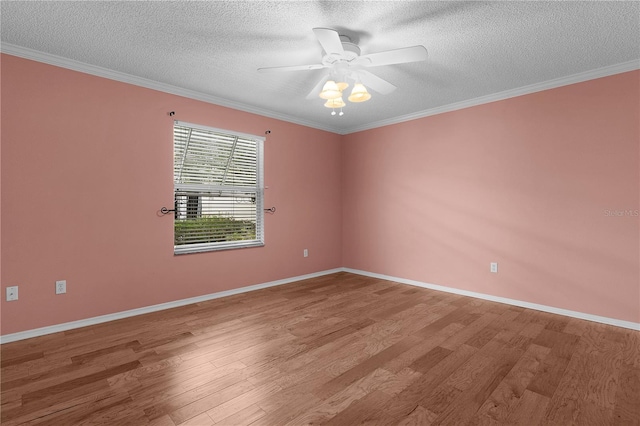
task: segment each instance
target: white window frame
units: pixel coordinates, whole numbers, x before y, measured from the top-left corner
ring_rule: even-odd
[[[177,201],[175,206],[174,221],[174,255],[187,254],[232,249],[264,246],[264,176],[264,137],[180,121],[175,121],[172,130],[172,134],[174,158],[174,200],[177,200],[177,194],[182,194],[186,192],[192,194],[207,194],[239,191],[255,193],[255,204],[256,232],[255,239],[235,241],[175,244],[176,221],[179,214]],[[239,186],[196,183],[182,183],[176,181],[176,149],[175,126],[187,127],[225,135],[234,138],[239,138],[256,142],[256,181],[256,186]]]

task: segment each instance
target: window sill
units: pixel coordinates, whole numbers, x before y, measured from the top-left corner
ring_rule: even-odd
[[[265,245],[263,241],[257,241],[253,241],[224,243],[216,244],[215,246],[208,244],[194,244],[174,246],[174,255],[178,255],[199,253],[246,248],[257,247],[261,247]]]

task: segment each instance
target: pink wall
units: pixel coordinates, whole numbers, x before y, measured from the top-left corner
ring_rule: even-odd
[[[341,137],[333,134],[2,54],[1,203],[1,286],[20,285],[20,301],[1,303],[2,335],[329,269],[342,266],[640,323],[640,232],[637,216],[607,216],[605,211],[640,210],[639,72],[632,72]],[[266,215],[266,247],[180,256],[173,256],[171,216],[157,217],[159,207],[172,204],[172,166],[171,109],[179,120],[261,135],[271,129],[265,145],[266,206],[277,206],[276,215]],[[68,294],[55,296],[54,281],[67,279]],[[491,261],[500,262],[499,275],[488,273]],[[309,248],[310,258],[302,258],[302,248]]]
[[[640,71],[630,72],[354,134],[343,137],[343,265],[347,267],[602,316],[640,323],[640,285],[639,218],[635,214],[639,207]],[[499,274],[490,274],[488,264],[499,261]]]
[[[341,149],[338,135],[10,56],[2,54],[2,156],[1,160],[2,208],[2,286],[19,285],[19,301],[1,303],[2,335],[126,310],[341,267]],[[172,119],[166,114],[173,109],[180,120],[259,135],[272,130],[265,143],[265,206],[277,206],[275,215],[265,215],[266,247],[177,256],[173,256],[173,225],[171,216],[158,217],[158,209],[172,204]],[[67,279],[68,294],[55,296],[54,281]],[[309,258],[302,258],[302,249],[309,248]]]

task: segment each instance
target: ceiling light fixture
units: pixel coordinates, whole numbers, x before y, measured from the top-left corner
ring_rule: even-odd
[[[351,102],[365,102],[371,98],[371,94],[369,93],[364,85],[360,83],[356,83],[353,88],[351,94],[347,99]]]
[[[330,100],[336,99],[341,97],[342,93],[340,89],[338,84],[333,80],[328,80],[324,85],[322,90],[319,95],[320,98]]]
[[[330,99],[325,102],[324,106],[330,108],[340,108],[345,106],[346,105],[342,98],[343,97],[339,97],[335,99]]]
[[[337,84],[339,90],[342,92],[347,88],[349,87],[349,84],[347,82],[343,81],[339,81]]]
[[[335,112],[336,107],[341,109],[339,115],[341,116],[344,114],[342,110],[342,107],[347,106],[342,98],[343,97],[341,97],[334,99],[330,99],[325,102],[324,106],[328,108],[332,108],[333,110],[330,115],[336,115],[336,110]]]
[[[349,85],[346,81],[346,77],[333,78],[326,81],[319,95],[320,98],[327,100],[324,105],[325,107],[334,109],[330,115],[336,115],[335,108],[342,108],[346,105],[343,99],[343,91],[349,87]],[[355,103],[364,102],[371,99],[371,95],[362,83],[356,82],[348,99],[348,100]],[[345,115],[341,109],[339,116]]]
[[[306,97],[308,99],[313,99],[319,94],[320,98],[327,100],[342,98],[342,92],[348,88],[347,78],[356,84],[347,100],[353,102],[365,102],[372,98],[366,87],[359,81],[364,81],[368,86],[379,94],[384,95],[391,93],[397,87],[365,69],[369,67],[374,67],[424,61],[427,57],[427,49],[421,45],[407,47],[362,55],[360,47],[351,40],[348,36],[339,34],[335,29],[315,27],[313,31],[323,51],[323,55],[319,63],[303,65],[277,66],[259,68],[258,72],[279,72],[316,70],[327,69],[328,73],[323,75]]]

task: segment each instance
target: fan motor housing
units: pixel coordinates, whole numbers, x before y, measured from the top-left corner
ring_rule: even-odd
[[[328,54],[323,57],[322,62],[325,65],[331,65],[335,64],[339,62],[348,62],[360,56],[361,51],[359,47],[355,44],[349,41],[342,41],[341,43],[344,50],[344,54],[333,54],[335,53]]]
[[[355,44],[351,42],[344,42],[344,41],[341,43],[345,52],[345,56],[347,60],[351,60],[355,58],[356,57],[360,56],[361,51],[359,47]]]

